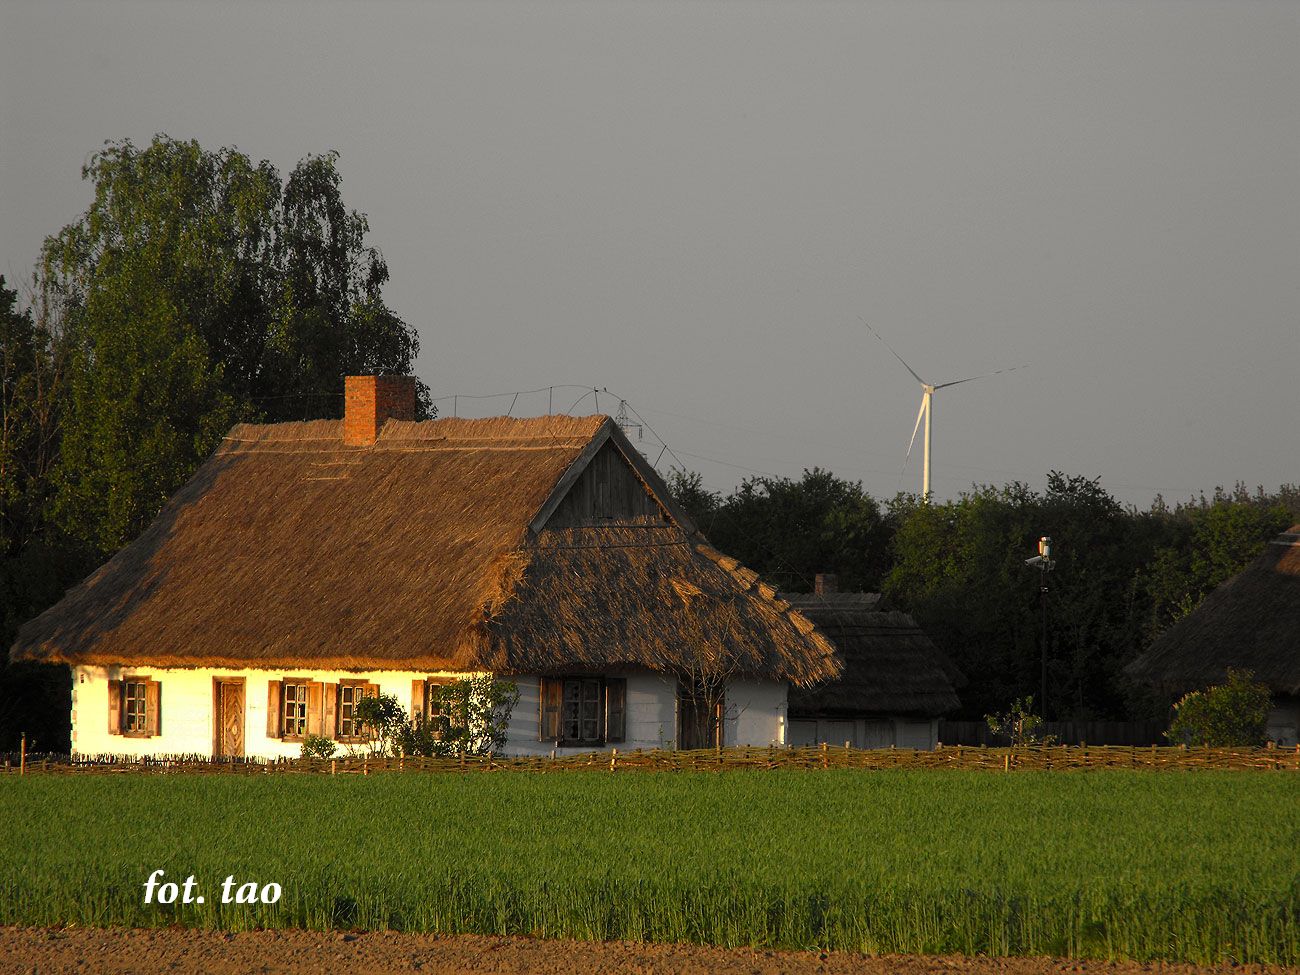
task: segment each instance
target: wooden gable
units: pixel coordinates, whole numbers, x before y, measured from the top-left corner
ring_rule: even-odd
[[[623,525],[661,525],[668,522],[668,515],[612,440],[606,440],[571,486],[545,522],[546,528],[566,528]]]

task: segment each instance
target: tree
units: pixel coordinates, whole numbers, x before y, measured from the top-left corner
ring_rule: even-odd
[[[994,736],[1007,739],[1012,748],[1027,745],[1049,745],[1055,743],[1055,736],[1042,734],[1043,718],[1034,712],[1034,701],[1031,695],[1013,702],[1007,713],[985,715],[985,721]]]
[[[1175,706],[1175,715],[1165,736],[1171,741],[1180,744],[1219,747],[1260,745],[1264,743],[1272,696],[1267,686],[1253,681],[1251,673],[1229,669],[1225,683],[1187,694]]]
[[[416,334],[382,301],[389,270],[378,251],[366,244],[367,218],[343,206],[336,153],[305,157],[283,183],[270,162],[255,163],[232,147],[207,152],[197,144],[159,136],[141,150],[127,140],[108,144],[83,167],[83,178],[94,184],[95,199],[80,219],[45,241],[39,268],[40,290],[63,317],[73,349],[56,483],[59,524],[106,555],[140,532],[237,419],[284,420],[338,415],[344,374],[375,372],[409,373],[419,346]]]
[[[0,650],[9,648],[20,624],[54,602],[68,586],[93,566],[86,553],[51,529],[48,513],[53,492],[51,475],[58,461],[68,345],[47,305],[29,300],[21,310],[19,296],[0,276]],[[21,733],[27,732],[30,746],[43,750],[62,751],[68,746],[67,705],[70,679],[66,668],[9,662],[7,652],[0,655],[0,747],[15,747]]]
[[[704,489],[698,473],[672,472],[668,483],[673,496],[719,549],[735,557],[783,589],[802,592],[811,590],[814,577],[821,572],[835,572],[846,589],[877,589],[887,567],[888,530],[878,505],[859,483],[844,480],[823,469],[806,470],[800,480],[763,477],[749,478],[725,500]]]
[[[1174,622],[1193,611],[1210,591],[1242,569],[1261,552],[1270,539],[1300,519],[1300,508],[1284,486],[1276,495],[1268,495],[1260,488],[1253,495],[1239,482],[1231,493],[1218,487],[1211,498],[1202,497],[1161,517],[1167,540],[1155,555],[1148,582],[1152,607],[1146,636],[1153,639]]]

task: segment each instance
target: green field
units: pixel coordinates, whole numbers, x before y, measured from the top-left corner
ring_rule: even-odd
[[[347,927],[703,942],[727,946],[827,947],[880,952],[1043,954],[1195,961],[1300,963],[1300,775],[1285,773],[1047,773],[780,771],[726,773],[401,774],[372,776],[68,775],[0,778],[0,923],[220,927]],[[173,881],[195,874],[204,905],[144,905],[143,882],[158,867]],[[279,882],[284,897],[274,906],[218,904],[222,879],[233,873],[238,881]]]

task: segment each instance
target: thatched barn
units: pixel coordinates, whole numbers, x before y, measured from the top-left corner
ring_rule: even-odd
[[[851,744],[855,747],[933,748],[937,741],[938,717],[960,706],[955,688],[964,680],[948,657],[938,648],[908,614],[879,610],[879,593],[839,592],[834,574],[817,575],[813,593],[783,596],[836,645],[844,666],[839,678],[813,686],[792,688],[789,695],[789,738],[792,744]]]
[[[11,658],[66,664],[73,670],[72,741],[76,753],[293,756],[309,734],[355,741],[357,700],[380,691],[396,695],[413,714],[427,711],[439,685],[466,674],[507,674],[520,688],[506,747],[512,753],[578,749],[785,743],[787,689],[836,676],[840,666],[831,643],[752,572],[710,547],[615,423],[607,416],[414,420],[414,383],[407,377],[348,377],[344,419],[236,426],[142,535],[19,632]],[[725,681],[715,714],[699,716],[678,682]]]
[[[1131,677],[1173,696],[1224,681],[1228,669],[1247,670],[1273,691],[1273,705],[1266,735],[1280,745],[1295,746],[1300,739],[1300,523],[1273,539],[1245,570],[1221,584],[1203,600],[1199,607],[1169,628],[1127,670]]]

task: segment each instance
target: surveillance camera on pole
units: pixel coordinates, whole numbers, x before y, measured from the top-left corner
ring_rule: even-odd
[[[1042,614],[1041,665],[1041,697],[1039,705],[1041,715],[1046,719],[1047,673],[1047,621],[1048,573],[1054,569],[1056,562],[1051,558],[1052,550],[1052,539],[1048,536],[1041,536],[1038,542],[1038,555],[1025,560],[1025,564],[1040,571],[1040,586]]]

